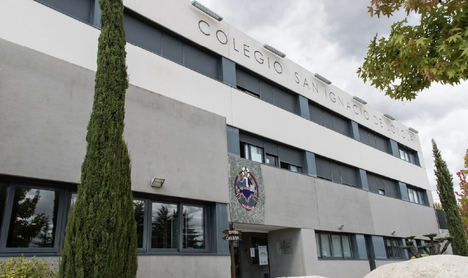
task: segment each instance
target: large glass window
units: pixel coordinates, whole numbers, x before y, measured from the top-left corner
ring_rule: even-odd
[[[152,202],[152,233],[151,248],[157,248],[172,249],[177,248],[177,241],[178,227],[177,223],[178,213],[178,208],[177,204],[169,204],[156,202]]]
[[[22,187],[17,187],[15,191],[11,219],[7,244],[7,247],[54,247],[56,233],[56,229],[58,206],[58,194],[54,191],[41,189]]]
[[[385,246],[386,250],[387,258],[392,259],[402,259],[403,257],[403,253],[401,248],[399,247],[403,244],[402,243],[401,239],[397,238],[384,238]]]
[[[133,199],[134,209],[134,214],[136,222],[137,228],[137,247],[142,249],[143,245],[143,238],[144,224],[144,220],[145,202],[142,200]]]
[[[408,193],[409,201],[415,203],[423,205],[427,205],[427,199],[425,190],[410,186],[408,186]]]
[[[319,258],[340,258],[349,259],[353,258],[353,248],[352,239],[351,235],[347,234],[332,233],[324,232],[316,232],[317,253]]]
[[[190,206],[184,205],[183,208],[183,248],[188,248],[201,249],[205,248],[205,242],[204,211],[203,207],[194,206]]]

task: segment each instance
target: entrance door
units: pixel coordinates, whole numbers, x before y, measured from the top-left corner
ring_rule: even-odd
[[[242,232],[242,240],[238,242],[237,246],[234,248],[235,252],[236,276],[238,278],[270,278],[269,264],[268,239],[268,234],[264,233],[252,233]]]

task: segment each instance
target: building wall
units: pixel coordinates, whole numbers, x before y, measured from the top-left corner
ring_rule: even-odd
[[[204,76],[133,45],[127,44],[127,60],[130,84],[135,85],[214,113],[226,118],[226,123],[244,130],[315,153],[385,176],[426,189],[429,187],[425,168],[413,165],[344,136],[338,136],[335,132],[272,105],[251,97],[222,83]],[[199,19],[209,20],[201,13],[182,1],[162,1],[164,7],[151,9],[157,3],[152,1],[127,1],[128,6],[146,16],[157,21],[173,31],[215,51],[240,64],[246,66],[264,76],[356,121],[420,152],[420,145],[416,135],[409,136],[406,131],[393,134],[392,130],[408,130],[397,121],[389,122],[383,118],[382,114],[366,106],[370,117],[368,121],[336,103],[341,102],[346,103],[352,101],[351,96],[332,86],[326,86],[315,80],[322,91],[312,94],[301,90],[294,81],[294,69],[301,71],[299,66],[286,59],[281,60],[285,70],[284,75],[275,73],[266,64],[261,65],[249,58],[239,55],[236,51],[222,50],[226,47],[216,42],[205,41],[214,37],[200,34],[198,23]],[[98,30],[85,24],[33,1],[20,0],[9,2],[9,9],[2,9],[0,23],[4,26],[16,27],[0,29],[0,36],[5,39],[37,50],[86,68],[95,70]],[[216,28],[226,27],[233,32],[231,36],[254,45],[264,53],[265,57],[273,55],[263,50],[259,43],[229,26],[224,22],[216,23],[211,20],[210,24],[220,24]],[[340,97],[340,101],[331,102],[330,97],[330,90]],[[188,17],[183,22],[174,20],[172,15]],[[19,19],[13,15],[23,13],[26,19]],[[328,89],[328,97],[324,101],[321,95],[326,95]],[[25,20],[30,20],[31,24],[25,24]],[[361,159],[364,153],[367,159]],[[278,123],[274,128],[272,122]],[[286,78],[286,68],[289,72]],[[378,119],[376,123],[373,116]]]
[[[85,136],[87,123],[91,112],[94,82],[94,72],[0,39],[2,73],[0,77],[1,95],[0,112],[2,136],[0,143],[0,156],[1,173],[4,174],[78,183],[80,179],[80,171],[86,148]],[[142,89],[131,85],[127,91],[125,132],[124,136],[128,144],[132,167],[132,178],[133,190],[137,191],[226,203],[228,202],[227,179],[227,166],[225,120],[219,116]],[[151,189],[150,184],[152,177],[166,178],[165,185],[160,189]]]
[[[325,180],[291,172],[283,169],[262,165],[262,173],[265,191],[265,224],[310,229],[341,232],[357,233],[404,237],[413,235],[418,236],[429,233],[437,233],[438,229],[434,211],[431,207],[424,206],[393,198],[383,196],[353,187],[335,183]],[[337,228],[344,224],[342,230]]]

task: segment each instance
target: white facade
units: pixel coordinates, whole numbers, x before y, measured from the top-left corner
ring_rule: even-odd
[[[241,277],[253,277],[265,273],[275,276],[320,274],[331,277],[360,277],[369,271],[369,259],[359,239],[384,244],[383,238],[402,238],[413,235],[420,236],[438,230],[418,135],[402,124],[386,117],[368,104],[362,104],[334,85],[328,85],[300,66],[265,49],[262,44],[223,21],[217,21],[185,1],[153,0],[128,0],[123,2],[127,8],[199,47],[205,48],[224,59],[292,92],[345,118],[356,127],[365,127],[393,142],[393,147],[404,146],[415,151],[421,165],[415,165],[396,156],[382,151],[316,123],[304,117],[247,94],[220,79],[216,80],[140,47],[127,42],[127,62],[130,87],[128,92],[125,136],[132,161],[132,188],[141,194],[179,198],[181,203],[194,199],[228,218],[226,207],[232,199],[229,180],[229,157],[237,155],[228,151],[230,137],[226,138],[226,127],[261,138],[354,167],[361,182],[357,188],[319,178],[305,161],[304,175],[264,164],[260,165],[264,198],[264,214],[261,224],[235,222],[233,226],[247,233],[262,233],[268,237],[269,265],[260,269],[248,259],[241,257]],[[100,29],[33,0],[4,0],[0,9],[0,44],[5,53],[0,61],[1,98],[0,173],[7,179],[23,178],[79,184],[80,167],[85,151],[86,124],[91,110],[93,73],[96,69],[97,41]],[[230,277],[230,260],[226,244],[220,240],[219,225],[209,222],[205,240],[214,242],[205,253],[196,255],[151,253],[140,257],[139,277],[149,277],[226,277]],[[407,190],[407,184],[427,193],[425,205],[411,202],[400,195],[399,199],[373,193],[362,186],[363,173],[372,173],[404,184],[396,190]],[[316,240],[317,232],[352,236],[353,258],[328,259],[317,254]],[[150,188],[149,183],[154,176],[166,178],[166,185],[159,189]],[[11,249],[0,247],[1,255],[16,254]],[[377,257],[377,266],[392,260]],[[51,68],[35,68],[49,63]],[[61,86],[61,91],[53,91],[54,86]],[[22,57],[7,55],[26,53]],[[70,80],[59,76],[63,72]],[[236,256],[245,256],[240,250]],[[26,90],[37,87],[36,92]],[[94,0],[91,9],[95,12]]]

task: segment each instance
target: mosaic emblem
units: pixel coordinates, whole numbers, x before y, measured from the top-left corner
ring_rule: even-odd
[[[249,170],[248,168],[244,167],[238,172],[234,180],[234,189],[236,197],[243,208],[249,211],[256,207],[259,196],[258,188],[258,184],[253,174]]]

